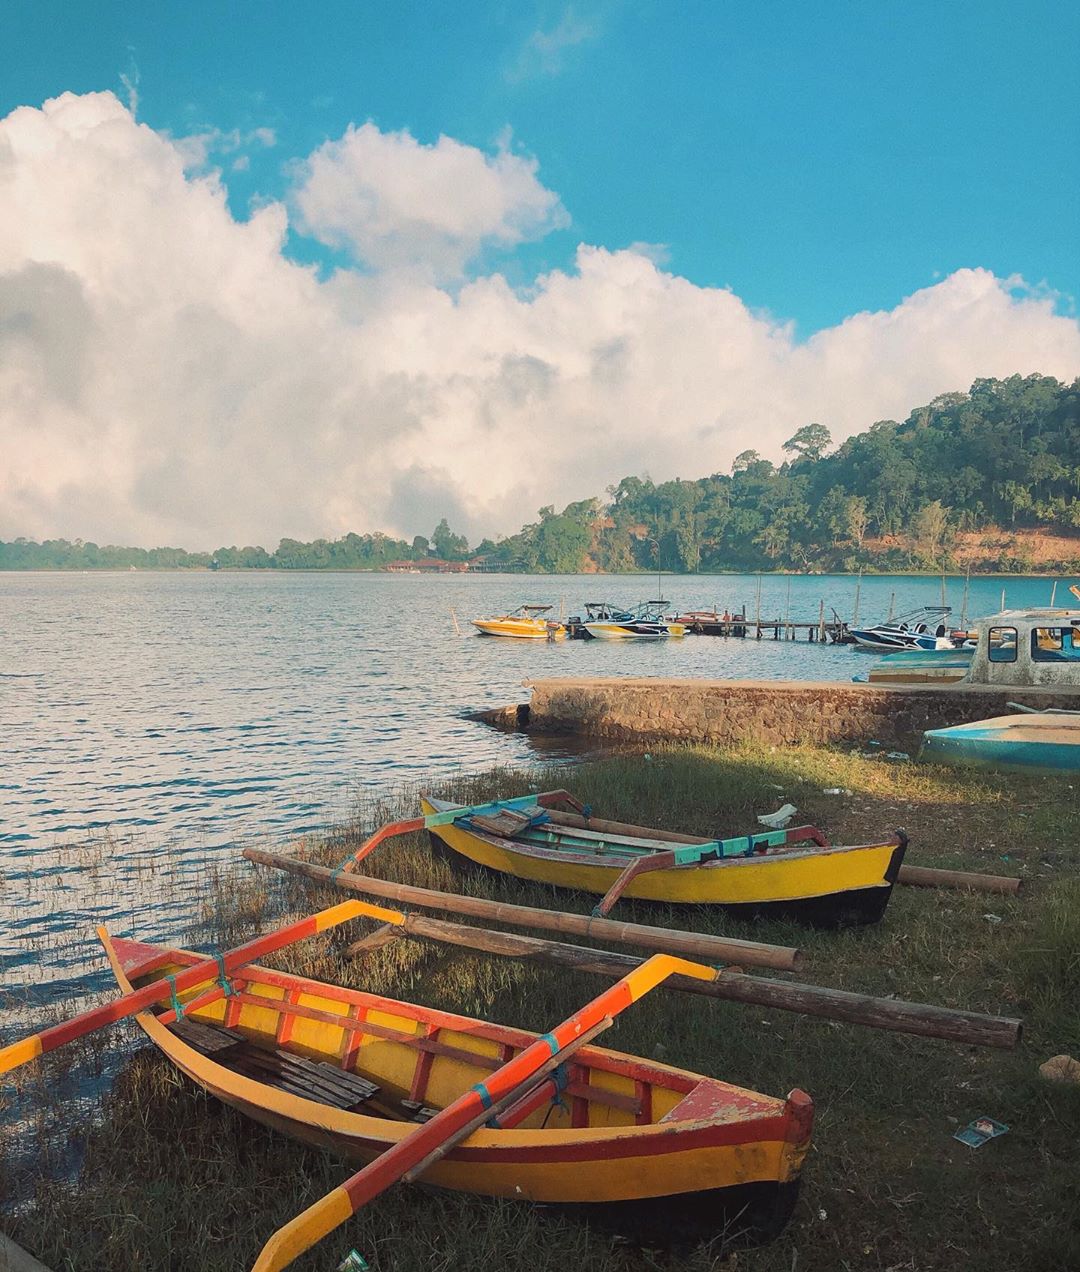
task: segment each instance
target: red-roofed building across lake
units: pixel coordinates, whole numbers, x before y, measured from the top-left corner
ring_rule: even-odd
[[[469,563],[461,561],[447,561],[431,557],[426,557],[414,560],[401,560],[388,563],[385,567],[385,571],[397,573],[456,573],[467,572],[469,568]]]

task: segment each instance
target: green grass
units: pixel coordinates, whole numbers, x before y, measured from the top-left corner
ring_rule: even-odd
[[[297,1267],[330,1270],[353,1245],[378,1269],[495,1269],[561,1272],[569,1265],[605,1272],[737,1268],[742,1272],[829,1272],[833,1270],[1034,1272],[1080,1267],[1076,1147],[1080,1140],[1080,1089],[1048,1084],[1037,1076],[1037,1064],[1059,1052],[1080,1053],[1080,818],[1069,781],[969,774],[810,746],[790,749],[668,750],[591,762],[541,777],[543,787],[569,786],[601,815],[695,833],[734,834],[752,827],[754,815],[788,800],[839,843],[871,839],[902,824],[911,835],[910,862],[1023,875],[1028,889],[1018,898],[898,887],[883,923],[872,929],[817,934],[784,922],[740,923],[720,916],[620,902],[615,917],[800,945],[808,959],[800,980],[1025,1018],[1025,1040],[1015,1052],[988,1051],[657,990],[621,1018],[604,1042],[775,1095],[803,1086],[817,1102],[815,1137],[794,1222],[775,1243],[755,1249],[701,1248],[685,1257],[638,1250],[533,1207],[402,1186],[380,1199]],[[66,1130],[62,1144],[44,1119],[19,1132],[51,1146],[53,1169],[16,1170],[8,1192],[26,1198],[3,1225],[56,1271],[246,1268],[271,1231],[346,1177],[347,1168],[242,1119],[192,1087],[131,1032],[111,1041],[134,1052],[102,1104]],[[275,961],[306,974],[530,1028],[547,1028],[599,991],[604,981],[403,940],[357,960],[344,954],[354,927],[284,951]],[[199,936],[235,943],[292,910],[308,910],[342,896],[244,865],[208,879]],[[486,876],[463,877],[430,856],[425,836],[391,842],[368,862],[372,872],[415,883],[585,913],[594,899]],[[329,842],[304,845],[310,856],[335,863],[381,821],[416,810],[416,791],[365,805]],[[518,770],[471,775],[432,792],[470,801],[536,790],[539,775]],[[956,1129],[984,1113],[1010,1125],[1009,1133],[974,1152],[951,1138]],[[35,1080],[42,1100],[65,1061]],[[100,1066],[102,1052],[89,1047],[74,1063]],[[55,1165],[79,1153],[79,1170],[66,1176]]]

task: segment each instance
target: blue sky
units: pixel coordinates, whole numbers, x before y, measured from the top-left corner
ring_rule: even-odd
[[[569,267],[579,241],[615,249],[637,243],[662,244],[667,268],[701,286],[728,286],[752,308],[794,323],[801,338],[861,310],[886,308],[959,268],[977,266],[1059,291],[1058,312],[1070,313],[1080,289],[1080,89],[1080,6],[1066,3],[617,3],[543,4],[389,3],[133,4],[7,0],[0,113],[69,91],[112,90],[126,97],[122,76],[137,84],[139,120],[178,137],[207,130],[273,130],[276,145],[251,148],[247,170],[223,169],[233,215],[245,219],[252,200],[281,197],[287,164],[365,120],[432,144],[442,133],[489,153],[510,128],[515,151],[536,157],[540,182],[560,196],[569,224],[495,262],[516,285],[546,269]],[[329,251],[292,231],[288,250],[301,260],[333,259]]]
[[[428,535],[442,516],[472,540],[515,531],[543,506],[591,498],[630,473],[663,481],[726,471],[747,447],[780,462],[783,442],[808,421],[825,424],[836,441],[991,375],[1080,375],[1080,90],[1080,5],[956,0],[663,3],[605,0],[546,3],[90,3],[86,0],[6,0],[0,33],[0,454],[0,534],[204,548],[377,530]]]

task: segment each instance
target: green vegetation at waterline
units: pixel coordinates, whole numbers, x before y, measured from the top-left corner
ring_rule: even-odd
[[[272,553],[260,547],[221,548],[212,553],[108,547],[61,540],[0,542],[0,569],[188,568],[379,569],[396,560],[458,562],[478,557],[489,567],[542,573],[619,572],[658,567],[673,573],[734,570],[896,570],[953,568],[1012,573],[1072,573],[1080,561],[1080,380],[1065,386],[1049,376],[978,379],[967,393],[947,393],[912,411],[904,423],[880,420],[827,454],[832,435],[820,423],[805,424],[783,446],[789,457],[779,468],[750,449],[736,457],[731,473],[655,484],[647,476],[628,476],[609,488],[607,502],[594,498],[539,509],[539,520],[498,541],[486,539],[473,549],[442,520],[430,539],[418,535],[411,543],[376,533],[303,543],[285,538]]]
[[[605,1043],[778,1095],[802,1085],[817,1101],[815,1144],[805,1166],[801,1199],[789,1230],[771,1246],[733,1252],[719,1244],[679,1257],[638,1250],[526,1205],[402,1187],[390,1192],[296,1267],[310,1271],[332,1267],[354,1246],[378,1272],[451,1268],[458,1272],[561,1272],[568,1264],[598,1272],[712,1272],[833,1272],[838,1268],[1046,1272],[1080,1266],[1075,1147],[1080,1138],[1080,1089],[1047,1084],[1035,1074],[1039,1062],[1062,1051],[1080,1055],[1080,1001],[1075,993],[1080,903],[1080,817],[1068,781],[968,774],[809,746],[789,749],[673,750],[588,762],[560,772],[493,771],[441,785],[439,792],[466,802],[565,784],[609,816],[704,834],[745,832],[757,813],[790,801],[838,841],[866,840],[899,824],[909,829],[914,863],[1023,875],[1029,890],[1017,898],[898,887],[881,926],[853,931],[813,934],[788,923],[737,923],[719,916],[620,902],[616,917],[801,945],[808,958],[799,980],[1025,1018],[1025,1040],[1015,1052],[986,1051],[659,991],[622,1016]],[[136,1051],[103,1104],[59,1144],[80,1154],[76,1177],[40,1181],[38,1161],[5,1182],[26,1201],[2,1220],[6,1230],[58,1272],[226,1271],[248,1266],[268,1233],[346,1177],[342,1164],[255,1126],[192,1088],[128,1026],[80,1053],[79,1064],[93,1067],[111,1046]],[[532,1028],[547,1028],[600,990],[601,980],[404,940],[352,961],[344,951],[359,929],[346,929],[282,952],[279,965],[305,974]],[[234,944],[288,912],[339,901],[343,894],[243,866],[208,880],[202,925],[193,940]],[[416,836],[390,843],[368,862],[371,870],[400,880],[459,891],[467,885]],[[334,864],[379,822],[416,809],[415,792],[359,809],[354,824],[305,850]],[[467,890],[502,899],[586,912],[593,899],[486,876],[469,876]],[[1009,1124],[1010,1133],[973,1152],[951,1135],[980,1114]],[[24,1090],[48,1102],[50,1076],[72,1058],[61,1051],[23,1076]],[[39,1131],[33,1115],[9,1131],[0,1165]]]

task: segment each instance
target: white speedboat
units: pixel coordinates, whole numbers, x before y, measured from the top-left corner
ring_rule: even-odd
[[[946,650],[956,648],[949,634],[948,618],[952,608],[947,606],[926,606],[902,615],[891,621],[868,628],[849,628],[849,635],[859,646],[879,650]]]
[[[643,639],[657,639],[672,636],[680,637],[686,634],[686,625],[677,621],[664,613],[666,601],[645,602],[633,610],[620,611],[607,604],[601,603],[586,604],[586,618],[580,626],[592,638],[608,640]]]

